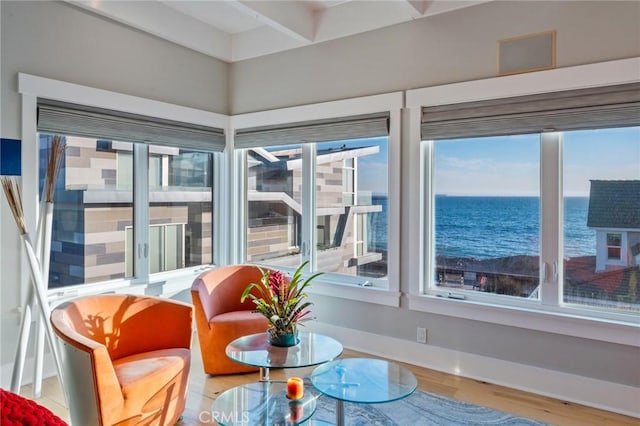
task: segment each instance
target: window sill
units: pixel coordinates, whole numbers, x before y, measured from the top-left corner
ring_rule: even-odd
[[[190,288],[193,281],[199,274],[216,266],[205,265],[181,270],[158,273],[151,276],[148,282],[126,279],[78,285],[52,289],[48,291],[48,300],[55,304],[73,298],[102,293],[128,293],[145,294],[163,297],[171,297],[177,293]],[[364,287],[354,283],[338,280],[330,280],[325,277],[324,281],[320,279],[315,279],[308,292],[314,294],[341,298],[394,307],[400,307],[400,293],[381,287],[379,283],[374,283],[372,287]]]
[[[202,265],[202,266],[187,268],[181,270],[158,273],[150,276],[149,281],[137,281],[133,279],[124,279],[76,285],[57,288],[49,289],[47,293],[49,302],[56,304],[73,298],[103,293],[120,293],[145,294],[162,297],[170,297],[179,292],[190,288],[193,281],[199,274],[213,267],[208,265]]]
[[[481,303],[477,301],[448,299],[429,295],[410,295],[408,298],[410,310],[425,312],[527,329],[601,341],[632,346],[640,348],[640,323],[616,321],[607,319],[593,318],[583,316],[572,313],[569,309],[561,311],[549,311],[538,309],[496,305],[488,303]]]
[[[340,283],[324,281],[323,282],[318,279],[314,281],[312,286],[309,288],[308,293],[313,294],[335,297],[369,303],[394,307],[400,307],[400,293],[385,288],[375,287],[364,287],[360,285],[348,283]]]

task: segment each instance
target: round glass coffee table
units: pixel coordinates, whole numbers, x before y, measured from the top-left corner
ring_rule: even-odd
[[[226,354],[230,359],[243,364],[260,368],[260,381],[269,381],[269,368],[295,368],[312,366],[328,362],[340,356],[343,350],[342,344],[333,338],[321,334],[306,332],[299,332],[299,343],[291,347],[280,347],[269,345],[267,338],[267,332],[241,337],[231,342],[226,348]]]
[[[336,400],[336,424],[340,426],[344,425],[344,402],[368,404],[390,402],[404,398],[412,394],[417,387],[417,379],[411,371],[397,364],[380,359],[358,358],[348,358],[331,361],[316,368],[310,376],[310,381],[319,392]]]
[[[306,421],[312,416],[316,408],[317,395],[306,389],[304,397],[297,401],[292,401],[286,398],[286,384],[266,381],[251,383],[235,387],[224,392],[212,403],[212,420],[223,426],[234,426],[238,425],[249,426],[263,425],[268,426],[286,426],[297,425]]]

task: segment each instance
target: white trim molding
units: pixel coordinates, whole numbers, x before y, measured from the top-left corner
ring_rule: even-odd
[[[509,76],[485,79],[410,90],[406,91],[406,108],[415,108],[468,102],[554,92],[561,91],[638,82],[640,78],[640,57],[598,63]]]
[[[391,93],[325,102],[242,114],[231,116],[232,128],[237,129],[315,120],[325,119],[386,111],[400,110],[403,106],[403,91]]]
[[[308,293],[313,294],[340,298],[361,301],[365,301],[369,303],[394,307],[400,307],[400,292],[381,288],[371,287],[363,287],[355,284],[335,283],[322,282],[322,277],[319,277],[315,283],[309,288]]]
[[[227,130],[229,126],[229,116],[197,109],[144,98],[47,78],[27,74],[18,73],[18,92],[24,95],[30,95],[36,97],[119,111],[194,124],[216,127]]]

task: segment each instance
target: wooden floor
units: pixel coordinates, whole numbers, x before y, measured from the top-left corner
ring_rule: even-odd
[[[571,403],[487,383],[460,377],[406,364],[402,364],[416,374],[419,389],[452,398],[492,408],[548,423],[558,425],[578,425],[582,426],[597,425],[623,425],[636,426],[640,425],[640,419],[625,416]],[[219,394],[234,386],[258,380],[258,373],[213,377],[203,373],[199,350],[196,342],[193,349],[192,366],[188,394],[187,406],[179,426],[211,425],[209,415],[212,402]],[[70,420],[56,376],[44,380],[42,396],[35,400],[51,410],[65,420]],[[271,370],[271,379],[281,379],[292,375],[303,376],[310,374],[313,368],[284,370]],[[346,349],[341,357],[367,356],[367,355]],[[21,395],[30,398],[32,394],[31,386],[27,385],[22,388]]]

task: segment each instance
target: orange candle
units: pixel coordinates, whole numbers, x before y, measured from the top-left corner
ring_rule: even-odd
[[[303,379],[298,377],[292,377],[287,380],[287,398],[294,400],[298,400],[302,398],[304,394],[304,386]]]

